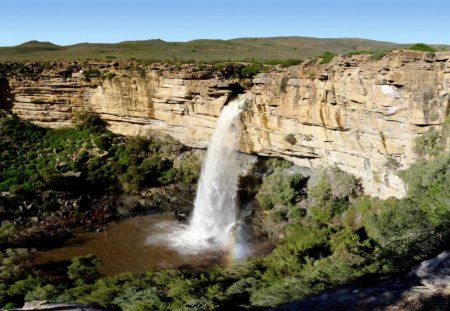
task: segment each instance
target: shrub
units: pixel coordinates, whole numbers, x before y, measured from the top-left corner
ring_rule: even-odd
[[[264,167],[268,169],[271,172],[277,169],[286,169],[292,166],[293,164],[292,162],[286,161],[287,160],[271,157],[273,158],[266,159],[264,162]]]
[[[396,158],[389,156],[387,159],[385,164],[386,168],[387,168],[393,171],[397,171],[400,167],[400,164]]]
[[[95,136],[92,138],[93,142],[96,146],[98,148],[102,150],[107,150],[111,147],[112,143],[112,141],[111,136],[107,135],[102,135],[100,136]]]
[[[285,136],[284,140],[290,144],[293,145],[295,145],[297,141],[297,139],[296,139],[294,134],[289,134]]]
[[[266,210],[272,209],[275,205],[279,204],[284,206],[289,207],[295,202],[296,198],[304,194],[301,190],[306,184],[307,179],[300,174],[293,174],[289,175],[279,169],[272,174],[264,178],[261,188],[257,194],[256,198],[261,206]]]
[[[287,59],[289,60],[280,61],[280,66],[284,68],[298,65],[302,63],[302,60],[298,59]]]
[[[245,66],[240,70],[240,75],[245,78],[250,78],[263,71],[264,67],[265,66],[261,63],[253,63]]]
[[[101,75],[101,74],[100,70],[96,69],[90,69],[85,71],[84,70],[83,74],[86,80],[89,80],[94,77],[100,77]]]
[[[362,189],[361,180],[348,173],[343,172],[337,167],[330,167],[319,173],[317,180],[309,189],[309,194],[314,200],[314,204],[311,208],[311,212],[314,219],[324,224],[328,224],[334,217],[342,214],[350,205],[350,199],[354,198],[362,193]]]
[[[143,176],[143,182],[147,185],[154,185],[159,183],[159,179],[165,171],[169,170],[172,166],[171,160],[163,159],[157,155],[152,156],[147,158],[143,160],[143,161],[138,167],[139,174]]]
[[[125,310],[136,310],[134,311],[143,310],[141,311],[150,310],[161,310],[164,304],[158,295],[157,289],[152,287],[150,288],[142,289],[138,287],[132,286],[127,286],[123,291],[119,292],[117,296],[112,301],[113,304],[118,306]]]
[[[285,207],[282,207],[272,210],[271,216],[274,221],[277,222],[283,222],[288,220],[288,211]]]
[[[32,288],[26,293],[25,297],[25,301],[42,300],[54,300],[59,292],[55,285],[49,284],[45,284],[47,285],[38,285],[33,288]]]
[[[28,292],[34,291],[37,287],[41,285],[41,284],[40,280],[30,275],[23,279],[17,281],[13,284],[11,285],[7,291],[7,294],[11,297],[18,299],[20,299],[20,297],[24,297]]]
[[[331,186],[331,191],[333,196],[337,198],[355,198],[363,193],[363,189],[361,179],[343,171],[336,166],[327,168],[323,171],[322,176],[326,176],[327,179]]]
[[[295,207],[297,208],[291,209],[291,210],[288,216],[289,216],[290,219],[300,219],[306,216],[307,214],[307,210],[303,208]]]
[[[382,252],[381,256],[385,262],[385,272],[396,272],[401,271],[433,252],[438,244],[442,242],[441,237],[435,236],[432,224],[428,221],[427,216],[416,203],[410,200],[403,200],[391,199],[378,204],[379,213],[375,214],[368,214],[366,225],[368,235],[381,246]]]
[[[158,180],[164,184],[179,181],[186,185],[194,183],[197,181],[200,175],[201,167],[201,161],[197,154],[193,153],[186,156],[183,156],[179,159],[175,160],[173,167],[166,171],[162,173],[162,175]]]
[[[283,76],[280,83],[280,92],[285,93],[287,93],[287,90],[289,78],[288,76]]]
[[[73,121],[77,128],[77,129],[82,130],[94,128],[92,129],[102,129],[106,127],[106,123],[102,120],[98,114],[94,112],[84,111],[79,111],[73,114]]]
[[[320,65],[325,64],[327,64],[331,62],[332,60],[336,55],[333,53],[329,52],[325,52],[318,58],[321,58],[321,61],[319,63]]]
[[[5,243],[7,242],[17,234],[17,229],[13,222],[6,220],[5,220],[0,223],[0,244]]]
[[[103,73],[101,76],[102,80],[113,80],[117,75],[113,72],[106,72],[108,73]]]
[[[292,225],[287,227],[286,232],[287,238],[275,248],[273,252],[264,258],[264,263],[267,268],[262,277],[267,283],[272,283],[277,280],[287,276],[294,276],[299,275],[303,265],[309,258],[316,258],[323,254],[329,254],[327,244],[327,231],[323,229],[306,228],[299,225]]]
[[[328,181],[323,178],[312,187],[311,187],[309,192],[312,198],[315,200],[315,204],[310,208],[312,217],[317,221],[323,224],[329,224],[334,217],[340,215],[347,209],[349,205],[348,198],[340,198],[336,197],[332,194],[332,190],[331,186]]]
[[[30,272],[27,266],[28,250],[26,249],[7,249],[0,253],[0,284],[10,284],[24,277],[26,273]]]
[[[71,259],[71,263],[68,267],[67,276],[68,274],[69,279],[74,280],[78,284],[88,283],[92,282],[99,277],[98,267],[101,265],[100,260],[94,255],[89,255],[81,256],[77,256]]]
[[[442,153],[430,161],[419,161],[413,164],[408,170],[400,172],[400,175],[408,185],[408,196],[417,204],[421,206],[423,211],[428,214],[428,219],[436,226],[447,228],[450,224],[447,220],[450,216],[450,200],[447,199],[450,197],[450,153]]]
[[[444,150],[446,142],[446,137],[443,137],[441,132],[437,131],[434,127],[432,127],[415,139],[415,144],[414,151],[420,155],[435,156]]]
[[[354,55],[371,55],[375,52],[367,50],[352,50],[344,53],[343,56],[348,57],[350,57]]]
[[[341,230],[330,236],[328,243],[329,243],[330,247],[333,252],[346,251],[351,251],[358,252],[361,247],[369,247],[368,241],[362,242],[360,237],[349,227],[345,227],[345,228]]]
[[[437,50],[423,43],[417,43],[413,45],[412,45],[407,49],[417,51],[430,52],[436,52]]]
[[[382,59],[387,52],[388,51],[375,51],[371,56],[371,60],[375,61],[380,60]]]
[[[122,184],[125,191],[125,192],[130,193],[134,193],[140,191],[144,185],[144,177],[139,171],[137,167],[133,165],[132,165],[130,166],[129,166],[125,174],[123,174],[120,178],[120,180]]]

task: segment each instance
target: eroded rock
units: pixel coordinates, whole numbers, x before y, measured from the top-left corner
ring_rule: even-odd
[[[244,84],[251,86],[245,91],[252,93],[245,112],[241,116],[242,134],[240,150],[246,153],[282,157],[300,166],[314,169],[332,164],[361,178],[366,192],[384,198],[391,196],[402,197],[405,193],[405,186],[396,173],[385,166],[389,158],[395,158],[401,170],[407,167],[418,158],[413,151],[414,139],[431,126],[440,126],[449,110],[450,68],[450,52],[441,52],[430,54],[410,51],[390,53],[378,61],[371,61],[368,56],[337,57],[328,65],[317,65],[315,61],[306,61],[301,65],[260,74],[253,79],[253,83],[246,83],[212,72],[195,71],[197,65],[183,65],[179,70],[163,64],[155,64],[141,72],[127,71],[125,66],[103,66],[115,77],[107,79],[94,78],[89,82],[76,75],[67,80],[52,72],[32,80],[10,77],[8,82],[14,97],[12,110],[22,118],[43,126],[54,127],[70,126],[74,111],[85,109],[97,112],[108,124],[111,131],[127,135],[144,135],[148,132],[158,131],[170,135],[184,144],[196,148],[205,148],[213,131],[222,107]]]

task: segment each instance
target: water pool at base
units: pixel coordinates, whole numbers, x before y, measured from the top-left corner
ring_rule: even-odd
[[[228,261],[226,251],[207,251],[196,254],[181,254],[167,243],[148,243],[149,239],[154,236],[170,234],[169,229],[180,224],[173,216],[161,215],[151,215],[147,216],[140,216],[109,223],[102,232],[88,231],[80,229],[75,230],[73,237],[67,240],[61,247],[44,251],[35,251],[33,257],[33,263],[37,266],[45,266],[47,271],[69,260],[75,256],[94,254],[103,262],[99,270],[103,275],[113,275],[124,272],[141,273],[153,268],[172,268],[179,267],[202,270],[214,265],[225,265]],[[259,253],[264,249],[268,249],[267,243],[263,242],[249,247],[249,254]]]

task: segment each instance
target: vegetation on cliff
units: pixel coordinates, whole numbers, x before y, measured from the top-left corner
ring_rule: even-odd
[[[27,240],[36,241],[38,227],[44,236],[60,227],[101,223],[109,219],[142,212],[139,206],[120,206],[116,199],[122,193],[133,194],[152,187],[164,188],[169,185],[175,185],[181,194],[184,187],[189,194],[191,185],[195,183],[200,170],[200,160],[193,154],[187,153],[185,148],[168,138],[157,138],[152,136],[128,138],[113,134],[105,129],[104,124],[95,115],[88,113],[79,113],[77,128],[45,129],[2,112],[0,120],[0,214],[2,221],[0,228],[0,244],[28,244]],[[161,205],[153,208],[165,209]]]

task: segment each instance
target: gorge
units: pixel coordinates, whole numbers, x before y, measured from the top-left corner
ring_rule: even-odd
[[[128,135],[138,135],[156,131],[168,134],[189,147],[205,148],[221,109],[232,95],[245,89],[252,94],[248,108],[242,115],[242,130],[240,150],[247,153],[285,158],[300,166],[315,168],[335,164],[345,171],[362,178],[366,193],[385,198],[391,196],[402,197],[405,193],[404,185],[387,163],[396,163],[397,168],[407,168],[417,157],[413,150],[413,139],[430,127],[439,128],[449,110],[449,52],[426,53],[409,51],[391,53],[376,61],[365,55],[335,58],[330,64],[318,65],[316,60],[307,61],[298,66],[274,69],[257,75],[253,78],[235,78],[224,70],[220,71],[206,66],[186,65],[176,68],[170,65],[155,65],[127,69],[125,65],[106,63],[55,64],[53,69],[46,70],[36,78],[31,79],[19,74],[7,77],[12,111],[22,118],[46,127],[60,127],[69,126],[75,111],[84,110],[97,112],[113,132]],[[94,68],[99,70],[97,77],[85,78],[85,74]]]

